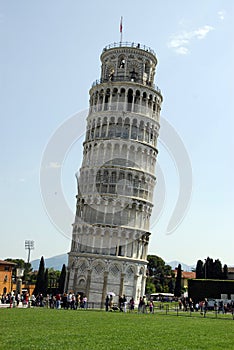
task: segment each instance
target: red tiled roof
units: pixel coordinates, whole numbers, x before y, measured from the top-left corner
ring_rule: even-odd
[[[0,260],[0,264],[9,265],[13,265],[11,266],[16,265],[18,264],[15,264],[15,263],[3,260]]]
[[[196,278],[196,274],[197,273],[193,272],[182,271],[182,278],[187,279],[189,279]],[[174,270],[175,276],[177,276],[177,270],[178,269]]]
[[[188,279],[196,278],[196,273],[194,272],[190,272],[182,271],[182,277]]]

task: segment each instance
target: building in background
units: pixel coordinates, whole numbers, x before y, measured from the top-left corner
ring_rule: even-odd
[[[234,267],[228,267],[227,279],[228,278],[230,280],[234,280]]]
[[[156,180],[155,173],[155,168],[157,156],[157,140],[159,133],[159,123],[162,98],[161,92],[154,84],[154,79],[157,60],[155,53],[149,48],[140,44],[119,42],[105,47],[101,55],[101,80],[95,81],[90,91],[90,108],[87,120],[86,136],[83,146],[83,160],[79,175],[77,175],[78,187],[76,214],[73,230],[71,249],[69,254],[66,287],[67,291],[85,294],[90,302],[104,302],[106,295],[110,292],[116,295],[125,295],[136,300],[145,293],[145,286],[150,223],[150,219],[153,207],[153,194]]]
[[[14,263],[3,260],[0,260],[0,294],[4,294],[9,293],[11,292],[13,288],[12,283],[12,274],[13,268],[17,265]]]
[[[195,279],[196,277],[196,272],[182,271],[181,272],[181,288],[187,291],[188,289],[188,280],[191,279]],[[177,276],[177,269],[176,269],[173,271],[175,275],[175,279]]]

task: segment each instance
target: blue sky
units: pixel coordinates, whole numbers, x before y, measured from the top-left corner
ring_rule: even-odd
[[[41,162],[45,148],[55,131],[77,112],[88,110],[88,92],[93,81],[100,77],[100,55],[104,46],[120,40],[119,27],[120,16],[123,16],[123,40],[145,44],[156,51],[158,62],[155,83],[160,87],[164,98],[161,115],[166,118],[180,136],[189,156],[193,174],[193,184],[192,197],[185,218],[173,233],[166,235],[166,229],[176,203],[179,189],[178,172],[167,149],[160,142],[158,162],[163,172],[166,190],[166,198],[160,218],[152,223],[152,234],[149,252],[161,256],[165,261],[177,260],[194,265],[198,259],[204,259],[208,256],[234,266],[233,249],[234,244],[233,225],[234,208],[233,171],[233,124],[234,107],[233,103],[234,81],[233,19],[234,11],[233,2],[228,0],[165,1],[161,2],[150,0],[146,3],[139,1],[95,2],[63,1],[22,1],[0,2],[0,99],[1,137],[0,141],[1,163],[0,186],[1,190],[0,259],[10,257],[27,259],[27,254],[24,248],[24,240],[35,240],[35,249],[32,253],[32,259],[62,254],[69,251],[72,226],[66,223],[67,234],[62,234],[51,221],[46,212],[42,199],[39,179]],[[82,156],[82,137],[70,147],[62,164],[62,186],[64,195],[71,212],[75,212],[76,181],[75,172],[79,169]],[[85,125],[82,119],[77,135],[81,134]],[[55,208],[58,203],[55,195]]]

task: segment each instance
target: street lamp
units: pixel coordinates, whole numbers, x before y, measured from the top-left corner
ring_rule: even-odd
[[[31,249],[32,251],[34,248],[34,241],[32,240],[25,240],[25,249],[28,250],[28,258],[27,262],[29,265],[30,258]]]
[[[29,270],[30,254],[32,249],[33,251],[34,247],[34,241],[32,240],[25,240],[25,249],[28,250],[27,268],[27,273],[25,275],[25,281],[28,286],[28,293],[30,293],[30,289],[28,277]],[[30,302],[29,305],[30,307]]]
[[[16,271],[16,290],[18,294],[21,294],[22,292],[22,278],[24,274],[24,268],[17,268]]]

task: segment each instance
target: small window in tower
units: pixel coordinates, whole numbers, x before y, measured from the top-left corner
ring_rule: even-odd
[[[114,79],[114,69],[111,69],[109,73],[109,81],[113,81]]]
[[[127,99],[128,104],[127,106],[127,110],[130,111],[131,111],[133,99],[133,90],[131,89],[128,90]]]
[[[118,248],[118,256],[123,256],[123,249],[122,248],[124,247],[120,246]]]
[[[100,170],[99,170],[96,175],[96,182],[101,182],[101,174]]]
[[[150,63],[151,62],[147,61],[145,63],[145,74],[146,72],[149,76],[150,70]]]
[[[118,66],[119,68],[124,69],[125,67],[126,60],[125,62],[125,56],[124,55],[120,55],[118,59]]]
[[[130,73],[130,80],[135,82],[137,78],[137,74],[138,74],[135,70],[135,68],[133,68],[133,69]]]
[[[103,181],[104,183],[108,182],[108,178],[109,176],[108,171],[104,171],[103,177]]]
[[[125,59],[121,59],[120,64],[120,68],[124,68],[125,66]]]
[[[124,125],[123,134],[123,139],[128,139],[129,138],[129,134],[130,126],[126,124]]]
[[[120,172],[119,175],[119,180],[124,180],[125,179],[125,175],[124,172]]]
[[[114,194],[115,194],[115,185],[110,185],[109,188],[109,193]]]

